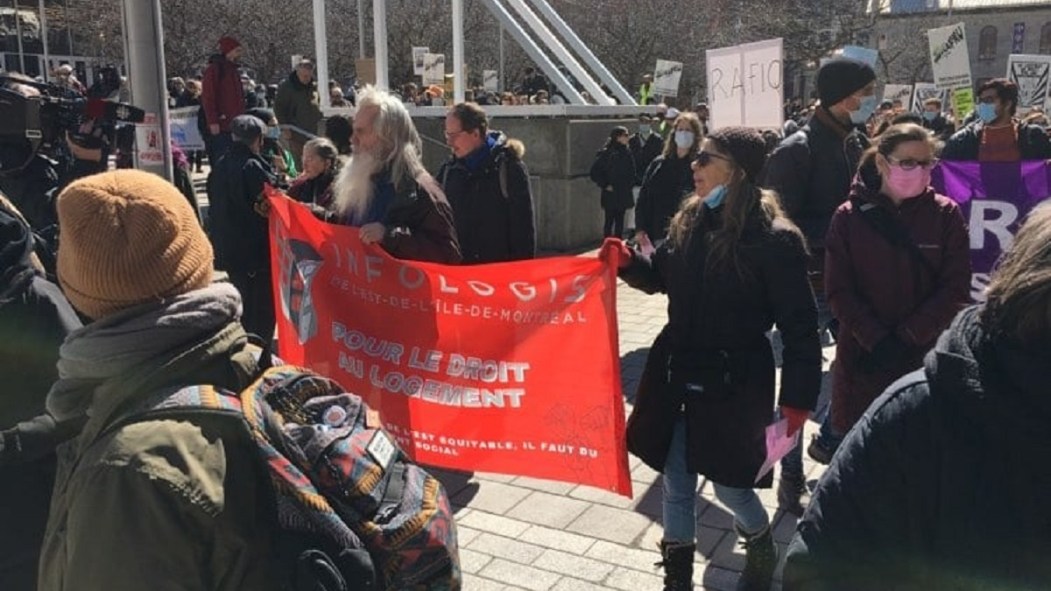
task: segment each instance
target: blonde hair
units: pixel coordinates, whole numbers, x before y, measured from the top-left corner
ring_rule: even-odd
[[[1016,235],[1013,244],[1002,257],[992,276],[987,292],[987,301],[982,314],[982,321],[990,334],[1005,336],[1024,345],[1044,345],[1051,337],[1051,204],[1043,204],[1034,209]]]

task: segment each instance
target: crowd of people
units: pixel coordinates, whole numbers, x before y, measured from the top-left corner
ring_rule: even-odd
[[[1041,588],[1051,577],[1046,561],[1051,483],[1039,468],[1050,446],[1046,390],[1051,334],[1051,208],[1036,208],[991,279],[986,303],[971,303],[969,235],[958,205],[930,187],[938,158],[990,162],[1051,159],[1047,130],[1034,120],[1017,120],[1018,86],[994,79],[979,87],[977,112],[954,132],[937,102],[924,103],[925,114],[881,114],[871,66],[836,58],[818,71],[818,100],[796,129],[712,128],[706,104],[685,112],[661,104],[632,129],[614,126],[589,172],[605,214],[603,253],[630,287],[668,296],[668,321],[650,348],[626,432],[629,451],[662,474],[663,537],[660,543],[665,591],[692,590],[698,477],[706,478],[730,513],[747,555],[738,590],[768,591],[779,558],[768,515],[755,490],[775,485],[772,471],[755,479],[766,457],[764,431],[779,416],[799,442],[822,389],[822,342],[836,342],[830,403],[806,452],[829,469],[812,495],[806,485],[800,445],[782,461],[777,481],[779,506],[802,517],[783,571],[785,590]],[[18,392],[0,400],[0,481],[18,484],[0,488],[1,589],[139,589],[147,580],[163,588],[280,589],[301,572],[273,561],[286,543],[266,508],[274,499],[242,433],[203,412],[200,421],[127,421],[130,411],[157,402],[158,392],[202,383],[238,392],[257,379],[273,354],[275,318],[271,272],[268,187],[283,189],[325,223],[356,227],[360,239],[398,258],[454,265],[527,260],[536,255],[536,231],[523,143],[494,129],[477,101],[450,105],[443,124],[450,157],[432,174],[422,164],[422,143],[403,96],[368,86],[354,91],[355,116],[321,118],[312,62],[301,60],[269,100],[240,78],[238,41],[225,36],[202,81],[172,81],[176,104],[200,102],[210,164],[208,228],[184,195],[156,176],[128,169],[89,174],[63,188],[54,206],[61,237],[52,274],[36,256],[34,228],[11,202],[0,201],[0,227],[6,234],[0,319],[9,374],[22,376]],[[547,92],[533,71],[529,97]]]

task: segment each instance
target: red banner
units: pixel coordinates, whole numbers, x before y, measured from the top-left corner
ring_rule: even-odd
[[[271,198],[271,243],[280,356],[287,362],[305,366],[335,379],[379,410],[384,425],[416,462],[461,470],[495,472],[587,484],[631,497],[620,376],[615,300],[615,268],[595,258],[565,257],[478,266],[450,266],[394,259],[377,246],[361,244],[357,229],[321,223],[304,207],[283,197]]]

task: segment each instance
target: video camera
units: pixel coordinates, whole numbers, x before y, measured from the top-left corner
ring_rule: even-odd
[[[0,170],[1,175],[21,170],[39,151],[48,154],[63,151],[67,133],[73,142],[85,148],[98,148],[101,140],[98,135],[81,133],[83,123],[94,120],[96,128],[107,130],[110,136],[117,122],[140,123],[146,118],[143,110],[131,105],[103,100],[99,98],[83,98],[60,86],[39,83],[16,77],[0,75]],[[19,89],[18,85],[36,89],[40,95]]]

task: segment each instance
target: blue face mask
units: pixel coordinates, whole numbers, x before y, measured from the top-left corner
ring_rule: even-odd
[[[648,136],[651,132],[651,126],[648,124],[639,124],[639,134],[643,136]]]
[[[276,140],[280,138],[281,133],[280,128],[276,127],[270,127],[267,129],[266,136],[267,138]]]
[[[978,118],[986,124],[990,124],[997,119],[996,106],[990,103],[979,103],[977,110]]]
[[[928,111],[924,111],[922,114],[923,119],[928,122],[932,122],[936,119],[939,114],[938,112]]]
[[[725,185],[718,185],[710,191],[703,201],[705,206],[710,209],[715,209],[722,205],[728,192]]]
[[[852,122],[859,125],[866,123],[875,111],[878,105],[878,98],[874,95],[868,95],[862,98],[858,110],[850,112],[850,117]]]

